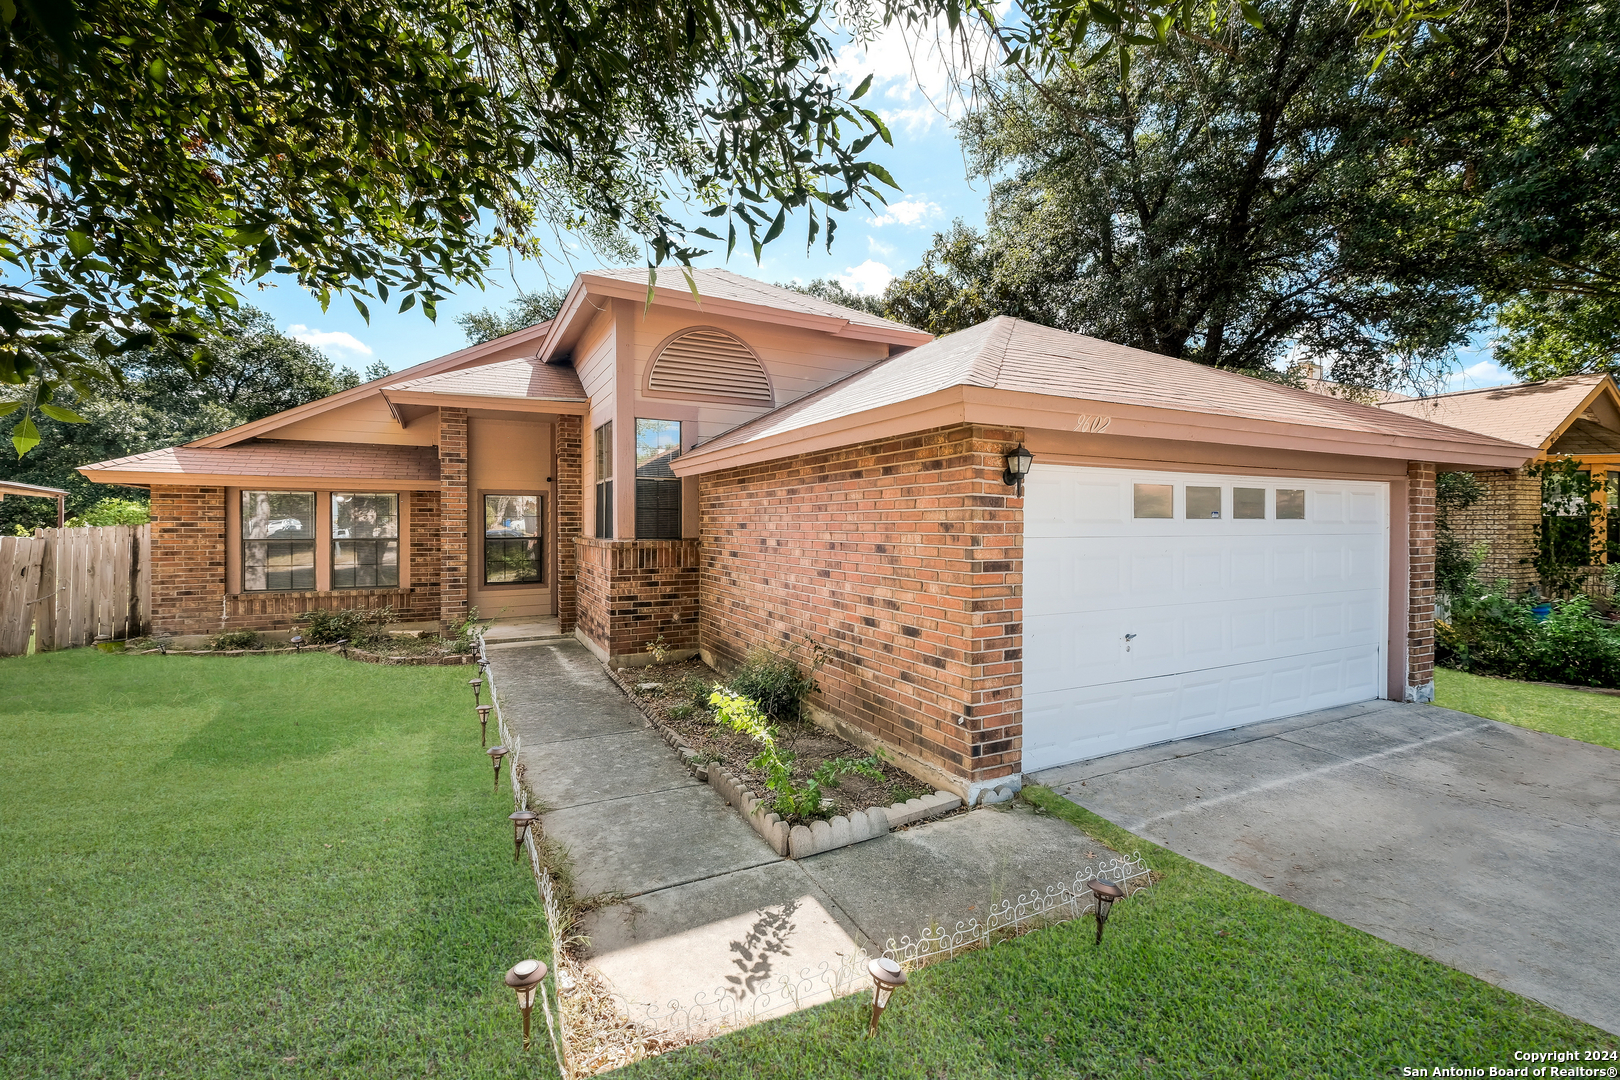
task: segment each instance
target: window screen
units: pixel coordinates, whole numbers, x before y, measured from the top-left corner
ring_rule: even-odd
[[[642,539],[679,539],[681,531],[680,480],[672,471],[671,464],[680,453],[681,443],[680,422],[636,419],[636,537]]]
[[[486,494],[484,498],[484,584],[539,583],[543,581],[542,501],[538,495]]]
[[[1280,520],[1303,520],[1306,515],[1305,491],[1301,489],[1276,489],[1276,517]]]
[[[613,423],[609,421],[594,430],[595,520],[595,538],[610,538],[614,535],[613,524]]]
[[[1196,486],[1188,486],[1186,490],[1185,515],[1186,519],[1219,519],[1222,514],[1222,491],[1221,487]]]
[[[243,491],[241,497],[242,591],[309,591],[315,589],[315,496],[314,492]]]
[[[1266,516],[1266,489],[1260,488],[1234,487],[1233,492],[1233,518],[1241,520],[1263,520]]]
[[[1139,519],[1144,518],[1173,518],[1173,485],[1163,484],[1134,484],[1134,517]]]
[[[393,588],[399,585],[399,522],[397,493],[334,493],[332,497],[332,588],[337,589],[372,588]]]

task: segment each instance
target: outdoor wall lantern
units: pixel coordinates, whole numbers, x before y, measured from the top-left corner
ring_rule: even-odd
[[[1096,936],[1094,944],[1100,944],[1103,934],[1104,925],[1108,917],[1113,903],[1125,896],[1123,889],[1114,883],[1099,878],[1091,881],[1089,887],[1096,900]]]
[[[1028,474],[1032,464],[1034,455],[1021,444],[1015,449],[1007,452],[1005,456],[1005,470],[1002,482],[1010,486],[1016,485],[1018,497],[1023,497],[1023,483]]]
[[[301,634],[295,633],[289,637],[289,642],[294,648],[299,655],[306,641]]]
[[[475,707],[479,715],[481,726],[481,746],[487,746],[487,722],[489,714],[492,711],[493,705],[487,705],[480,704]]]
[[[524,809],[508,816],[514,827],[514,861],[518,861],[526,832],[541,816],[536,812]]]
[[[481,677],[468,680],[468,684],[473,690],[475,697],[475,707],[480,704],[481,688],[484,680]]]
[[[874,996],[868,1035],[875,1035],[880,1017],[894,991],[907,983],[907,976],[896,961],[887,957],[880,957],[869,961],[868,969],[874,981]]]
[[[513,966],[505,975],[505,984],[516,992],[519,1007],[523,1020],[523,1050],[530,1048],[530,1017],[536,989],[540,987],[547,973],[547,967],[538,960],[526,959]]]
[[[487,748],[486,752],[492,760],[494,771],[494,792],[499,793],[499,779],[502,759],[511,751],[501,745]]]

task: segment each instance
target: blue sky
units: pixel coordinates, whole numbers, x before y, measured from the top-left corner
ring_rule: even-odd
[[[866,46],[847,45],[841,50],[839,67],[849,86],[872,74],[874,82],[866,103],[883,115],[895,142],[892,148],[876,142],[868,153],[891,172],[903,191],[889,193],[889,206],[855,211],[842,217],[831,253],[820,243],[805,250],[803,221],[790,225],[757,265],[741,244],[729,262],[718,252],[700,262],[773,282],[832,277],[861,293],[881,292],[889,279],[917,266],[936,232],[958,217],[972,225],[983,224],[987,184],[967,182],[965,163],[950,124],[956,111],[951,79],[936,44],[890,29]],[[426,319],[417,308],[401,316],[373,303],[369,325],[346,298],[335,299],[328,311],[296,286],[282,285],[248,293],[247,300],[270,313],[279,327],[319,348],[337,362],[361,370],[378,359],[395,370],[432,359],[466,345],[454,317],[467,311],[500,306],[522,291],[565,285],[575,272],[598,265],[595,255],[562,247],[553,259],[497,269],[487,291],[463,290],[439,305],[437,324]],[[1490,360],[1488,341],[1482,338],[1463,354],[1447,389],[1477,388],[1513,381]]]

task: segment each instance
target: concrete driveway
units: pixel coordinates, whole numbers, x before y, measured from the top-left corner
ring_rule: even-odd
[[[1431,706],[1375,702],[1323,711],[1034,773],[1032,778],[1130,831],[1231,876],[1613,1032],[1620,1033],[1620,752]]]

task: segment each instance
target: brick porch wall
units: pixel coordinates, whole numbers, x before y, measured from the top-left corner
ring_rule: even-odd
[[[1434,696],[1435,523],[1435,466],[1430,463],[1411,462],[1408,466],[1408,512],[1409,548],[1407,701],[1430,702]]]
[[[439,495],[440,530],[439,619],[444,629],[463,620],[468,612],[469,550],[468,544],[469,474],[467,410],[462,408],[440,408],[439,415],[440,490]]]
[[[697,540],[615,540],[577,537],[574,542],[577,554],[577,628],[613,660],[642,658],[646,646],[661,635],[670,650],[694,650],[698,649],[699,545]]]
[[[572,634],[578,621],[577,551],[575,542],[583,533],[582,457],[583,451],[583,416],[560,416],[555,426],[555,478],[557,566],[557,614],[560,633]]]
[[[226,582],[226,518],[225,489],[220,487],[153,487],[151,491],[150,509],[152,521],[151,622],[153,633],[216,633],[221,628]]]
[[[1489,587],[1501,580],[1508,580],[1512,595],[1520,595],[1536,582],[1537,576],[1531,561],[1535,552],[1535,527],[1541,514],[1541,484],[1521,470],[1487,472],[1476,474],[1486,491],[1485,496],[1471,507],[1450,512],[1448,523],[1452,533],[1471,550],[1482,543],[1487,550],[1478,574],[1480,581]]]
[[[1022,502],[1002,481],[1005,449],[1019,442],[1023,432],[963,425],[737,469],[701,477],[702,645],[719,666],[735,665],[754,646],[821,644],[831,653],[812,704],[846,727],[905,756],[930,780],[973,794],[986,783],[1021,772]]]

